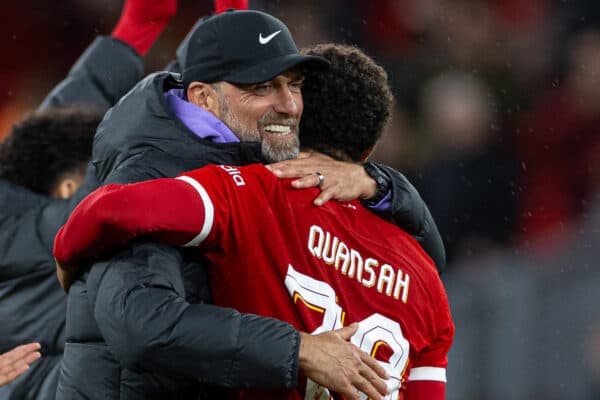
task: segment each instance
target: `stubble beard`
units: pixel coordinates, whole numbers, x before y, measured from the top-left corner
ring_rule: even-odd
[[[298,158],[300,142],[297,134],[287,139],[270,139],[261,135],[258,126],[265,126],[266,121],[275,122],[278,120],[283,123],[282,118],[277,118],[271,113],[266,114],[259,120],[258,125],[255,129],[246,129],[235,114],[230,111],[226,101],[221,101],[220,107],[221,119],[229,128],[239,138],[241,142],[261,142],[261,151],[263,159],[267,162],[275,162]]]
[[[277,162],[297,158],[299,154],[299,140],[297,135],[287,140],[262,140],[261,145],[262,158],[267,162]]]

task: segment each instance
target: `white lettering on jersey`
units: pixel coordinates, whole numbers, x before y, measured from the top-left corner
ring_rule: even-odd
[[[238,168],[232,166],[224,165],[220,165],[219,167],[228,173],[232,178],[236,186],[243,186],[246,184]]]
[[[316,225],[312,225],[309,231],[307,244],[309,252],[316,258],[333,267],[342,274],[357,281],[367,288],[375,288],[378,292],[402,301],[405,305],[408,299],[410,276],[402,271],[387,263],[383,263],[372,257],[365,258],[359,251],[351,248],[335,236]]]

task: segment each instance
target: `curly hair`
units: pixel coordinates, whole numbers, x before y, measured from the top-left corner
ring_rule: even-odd
[[[28,115],[20,122],[13,126],[12,130],[5,140],[0,145],[0,177],[40,194],[49,195],[52,189],[66,174],[84,172],[91,155],[92,144],[95,131],[102,118],[102,113],[95,110],[89,110],[78,107],[71,107],[58,109],[49,109],[42,112],[34,112]]]
[[[324,70],[312,69],[306,70],[303,88],[304,110],[300,125],[300,139],[303,147],[325,153],[336,158],[340,157],[354,161],[363,161],[382,135],[383,129],[389,120],[394,99],[389,83],[386,71],[362,51],[356,47],[340,44],[326,43],[302,50],[304,54],[316,55],[326,58],[330,63],[330,67]]]

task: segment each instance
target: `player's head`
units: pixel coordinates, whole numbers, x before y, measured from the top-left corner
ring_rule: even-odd
[[[326,71],[306,71],[303,92],[305,107],[304,114],[300,126],[300,139],[302,147],[321,152],[336,158],[364,162],[381,136],[384,128],[389,120],[394,100],[385,70],[361,50],[352,46],[328,43],[320,45],[304,50],[306,54],[319,56],[328,60],[330,64]]]
[[[231,11],[203,19],[190,32],[178,50],[178,57],[188,101],[208,110],[221,120],[243,141],[261,141],[264,156],[269,162],[296,157],[298,150],[298,126],[303,110],[301,87],[304,69],[319,65],[326,65],[326,61],[319,57],[300,54],[288,29],[284,23],[268,14],[256,11]]]
[[[48,109],[44,111],[31,113],[14,126],[8,137],[0,145],[0,177],[38,193],[54,197],[67,198],[78,188],[83,180],[87,164],[91,156],[92,142],[95,131],[102,118],[102,113],[95,111],[88,111],[78,107],[61,109]]]

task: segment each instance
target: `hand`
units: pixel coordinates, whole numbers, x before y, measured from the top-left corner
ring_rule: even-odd
[[[21,345],[10,351],[0,355],[0,387],[11,382],[26,371],[28,370],[30,364],[41,357],[39,350],[41,347],[39,343],[29,343],[31,344]]]
[[[69,269],[61,264],[55,259],[56,267],[56,272],[58,280],[60,284],[64,291],[68,293],[71,285],[75,279],[78,275],[77,269]]]
[[[380,400],[388,393],[385,379],[389,378],[385,370],[376,360],[353,344],[348,341],[358,328],[358,324],[354,323],[348,327],[315,335],[301,333],[301,339],[299,353],[299,366],[306,376],[318,384],[342,395],[349,400],[359,400],[359,391],[367,395],[369,399]]]
[[[320,186],[321,192],[314,200],[314,205],[321,206],[331,199],[345,201],[359,198],[366,199],[373,197],[376,193],[377,185],[374,179],[369,176],[361,165],[349,162],[338,161],[319,153],[300,153],[300,157],[295,160],[289,160],[271,164],[267,166],[275,175],[281,178],[301,178],[292,182],[292,186],[299,189]],[[324,178],[322,182],[316,172],[320,173]]]

